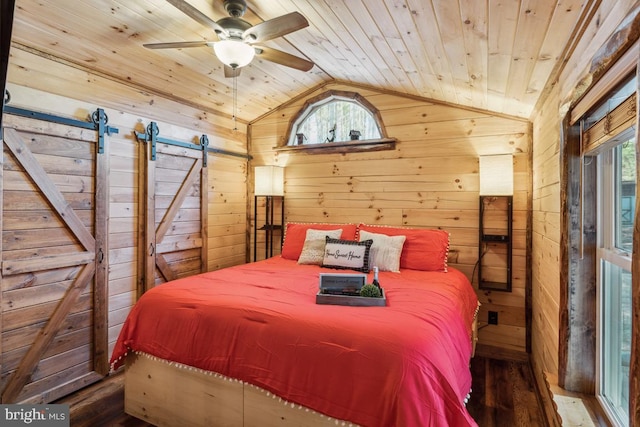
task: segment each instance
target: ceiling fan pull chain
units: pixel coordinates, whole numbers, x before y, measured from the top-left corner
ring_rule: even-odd
[[[234,73],[233,80],[233,120],[234,126],[233,130],[234,132],[238,130],[237,127],[237,73]]]

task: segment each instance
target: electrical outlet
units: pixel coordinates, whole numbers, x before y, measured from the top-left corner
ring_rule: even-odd
[[[498,312],[494,311],[488,311],[488,324],[497,325],[498,323]]]

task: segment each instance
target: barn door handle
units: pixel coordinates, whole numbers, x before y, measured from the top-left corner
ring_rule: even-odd
[[[155,249],[153,243],[151,243],[149,247],[149,256],[153,256],[155,252]]]
[[[102,248],[100,248],[98,254],[98,263],[101,264],[104,260],[104,254]]]

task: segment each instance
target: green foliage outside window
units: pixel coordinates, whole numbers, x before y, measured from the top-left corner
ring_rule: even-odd
[[[343,96],[331,94],[308,104],[294,122],[289,136],[288,145],[311,145],[335,142],[343,142],[353,140],[373,140],[382,138],[380,127],[372,111],[360,101],[358,96]]]

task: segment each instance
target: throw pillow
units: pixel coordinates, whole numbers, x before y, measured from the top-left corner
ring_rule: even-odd
[[[360,241],[368,240],[372,240],[373,243],[370,249],[369,265],[370,269],[377,265],[379,271],[384,271],[399,272],[400,268],[400,260],[402,251],[406,236],[402,235],[394,236],[388,236],[383,234],[373,233],[363,230],[359,234]]]
[[[325,230],[307,229],[306,236],[300,256],[298,259],[298,264],[307,264],[322,265],[325,251],[326,237],[337,239],[339,239],[342,233],[343,229],[331,230]]]
[[[327,236],[323,261],[322,264],[323,267],[338,269],[350,269],[367,273],[369,270],[369,253],[373,240],[357,241],[334,239]]]

